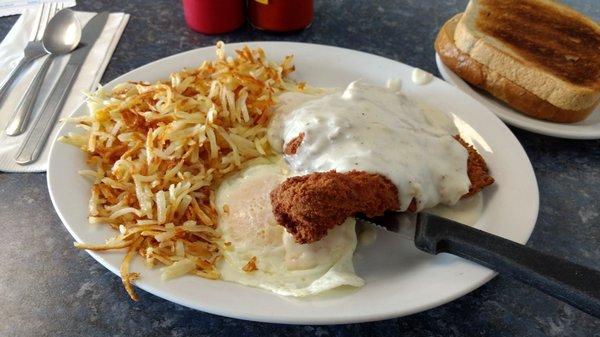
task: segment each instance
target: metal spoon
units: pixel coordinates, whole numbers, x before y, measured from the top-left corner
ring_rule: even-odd
[[[49,67],[56,56],[67,54],[74,50],[80,42],[82,29],[79,21],[72,10],[68,9],[63,9],[56,14],[47,25],[42,41],[44,49],[50,54],[45,59],[37,74],[29,86],[24,96],[18,105],[11,119],[8,123],[5,132],[7,135],[14,136],[19,135],[26,130],[33,106]]]

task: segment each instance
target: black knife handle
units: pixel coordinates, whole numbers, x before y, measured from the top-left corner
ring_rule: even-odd
[[[432,254],[445,253],[456,255],[475,262],[534,287],[552,296],[596,317],[600,317],[600,272],[536,250],[457,222],[430,214],[422,213],[417,217],[415,237],[415,245],[419,249]]]

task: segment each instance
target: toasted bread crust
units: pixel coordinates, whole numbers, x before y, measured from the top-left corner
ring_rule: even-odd
[[[573,15],[554,5],[550,6],[540,1],[506,0],[478,0],[483,6],[475,21],[476,27],[484,33],[504,43],[519,55],[560,78],[577,85],[595,87],[600,85],[598,81],[600,77],[600,32],[593,26],[582,23],[581,17]]]
[[[462,14],[458,14],[443,25],[435,42],[435,48],[444,64],[467,82],[483,89],[517,110],[531,117],[561,123],[570,123],[584,120],[596,107],[600,100],[596,100],[594,104],[586,108],[578,110],[562,109],[539,97],[533,93],[480,63],[465,53],[458,49],[454,42],[454,32]]]
[[[457,48],[488,68],[539,97],[562,109],[575,111],[585,109],[595,105],[600,97],[600,74],[596,71],[600,66],[600,54],[582,48],[570,50],[568,54],[564,54],[565,50],[554,46],[554,40],[568,38],[594,40],[600,37],[600,25],[571,9],[553,1],[543,0],[471,0],[454,33],[454,40]],[[520,17],[515,7],[537,5],[542,7],[536,11],[552,12],[560,17],[551,19],[556,23],[540,22],[508,27],[515,17]],[[565,61],[574,63],[571,69],[579,69],[571,73],[567,68],[564,72],[558,70],[561,65],[548,66],[559,57],[563,57]],[[503,16],[499,19],[489,19],[497,25],[504,26],[504,30],[491,28],[494,24],[487,26],[477,24],[495,16]],[[497,3],[516,3],[512,8],[497,9]],[[589,74],[583,82],[579,80],[571,80],[582,73]],[[557,23],[569,19],[569,28],[564,30],[561,24]],[[578,25],[587,33],[575,34],[574,29]],[[557,35],[553,39],[549,35]]]

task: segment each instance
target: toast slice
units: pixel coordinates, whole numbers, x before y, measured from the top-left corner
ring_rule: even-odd
[[[479,62],[457,48],[454,40],[455,30],[462,16],[461,12],[444,24],[439,33],[435,42],[435,48],[443,63],[464,80],[473,85],[482,88],[497,98],[505,102],[514,108],[527,115],[535,118],[564,123],[576,122],[585,119],[595,108],[599,101],[587,108],[579,110],[561,109],[541,98],[519,85]]]
[[[600,99],[600,25],[566,6],[550,0],[470,0],[463,17],[457,23],[454,34],[454,43],[458,49],[493,72],[530,92],[560,109],[576,111],[588,109],[596,105]]]

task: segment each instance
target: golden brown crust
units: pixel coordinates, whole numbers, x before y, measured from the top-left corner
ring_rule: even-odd
[[[444,64],[459,76],[469,83],[485,90],[517,110],[531,117],[561,123],[569,123],[581,121],[594,111],[600,100],[590,107],[582,110],[570,110],[562,109],[542,99],[520,86],[486,67],[458,49],[454,43],[454,30],[461,14],[458,14],[444,24],[439,33],[435,42],[435,48]]]
[[[397,187],[387,178],[381,175],[358,171],[343,173],[328,171],[289,178],[273,190],[270,195],[273,212],[278,223],[285,227],[298,243],[311,243],[319,240],[327,234],[328,230],[344,222],[349,217],[361,212],[369,217],[378,216],[389,210],[398,210],[400,206]],[[455,139],[468,150],[467,172],[471,185],[469,191],[462,197],[468,197],[494,182],[483,158],[474,148],[457,135]],[[300,135],[289,142],[295,144],[294,152],[304,139]],[[413,197],[407,211],[416,212],[416,201]]]
[[[476,27],[486,35],[501,41],[524,59],[566,81],[577,85],[600,89],[600,32],[597,25],[590,24],[587,20],[582,20],[581,15],[555,4],[537,0],[478,0],[480,9],[475,20]]]
[[[254,271],[257,270],[258,270],[256,263],[257,263],[257,259],[254,255],[242,269],[244,271],[249,273]]]
[[[485,161],[473,146],[464,141],[459,135],[453,137],[466,148],[468,152],[467,168],[467,172],[471,185],[469,191],[462,197],[468,197],[480,191],[485,187],[494,183],[494,179],[489,174],[489,170]]]
[[[298,148],[304,139],[305,134],[303,132],[286,144],[284,150],[284,154],[289,155],[297,154],[296,153]]]
[[[334,171],[313,173],[289,178],[273,190],[270,195],[273,208],[273,212],[278,223],[284,226],[297,242],[302,244],[318,241],[327,234],[328,230],[344,222],[348,216],[358,213],[362,213],[370,217],[381,215],[387,210],[398,209],[399,205],[398,192],[396,186],[388,179],[378,174],[373,174],[361,171],[353,171],[346,173],[339,173]]]

